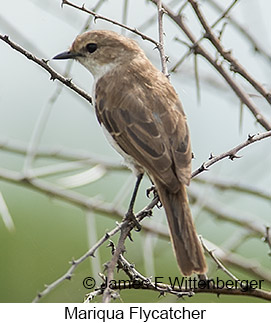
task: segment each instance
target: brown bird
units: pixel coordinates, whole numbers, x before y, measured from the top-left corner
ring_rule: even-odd
[[[153,66],[142,50],[135,41],[111,31],[100,30],[86,32],[76,38],[69,50],[54,57],[54,59],[76,59],[92,73],[95,81],[94,86],[95,109],[98,120],[105,132],[108,139],[113,146],[124,158],[129,167],[133,169],[139,179],[145,171],[154,183],[160,199],[165,209],[175,252],[178,264],[182,273],[188,276],[194,273],[206,273],[206,265],[203,251],[196,232],[189,206],[185,185],[189,185],[191,174],[191,155],[190,137],[185,115],[182,106],[174,89],[165,75]]]

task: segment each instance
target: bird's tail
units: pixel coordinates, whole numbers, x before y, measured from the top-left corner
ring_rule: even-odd
[[[179,267],[184,276],[189,276],[195,273],[201,274],[206,273],[207,269],[202,247],[196,232],[189,206],[185,185],[181,184],[181,188],[177,193],[173,193],[168,190],[164,184],[157,182],[156,185],[160,199],[164,207],[169,225],[171,238]]]

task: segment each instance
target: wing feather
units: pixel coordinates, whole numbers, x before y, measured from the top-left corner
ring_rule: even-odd
[[[189,184],[191,169],[190,170],[191,158],[190,137],[184,113],[180,102],[175,92],[169,82],[165,85],[170,89],[171,101],[165,92],[165,95],[159,97],[150,86],[146,89],[140,87],[134,88],[123,84],[119,87],[113,86],[114,82],[108,77],[102,78],[96,83],[96,103],[95,107],[98,120],[108,131],[122,150],[133,158],[139,166],[143,167],[151,177],[157,178],[162,182],[172,191],[179,191],[180,183]]]

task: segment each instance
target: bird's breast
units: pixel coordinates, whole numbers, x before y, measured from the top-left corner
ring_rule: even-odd
[[[103,124],[101,124],[102,128],[106,138],[113,148],[122,156],[124,161],[123,164],[127,166],[130,170],[131,169],[136,176],[144,172],[144,171],[143,167],[138,164],[134,158],[129,155],[120,147],[112,136]]]

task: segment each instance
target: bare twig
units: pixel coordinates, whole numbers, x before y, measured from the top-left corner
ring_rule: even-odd
[[[33,302],[37,302],[51,291],[56,288],[59,284],[66,280],[70,280],[76,268],[86,259],[91,256],[93,256],[96,250],[113,236],[120,231],[122,231],[121,235],[122,243],[124,243],[124,239],[124,232],[127,232],[127,236],[136,224],[134,222],[130,222],[126,219],[113,229],[109,232],[108,232],[92,247],[82,256],[79,259],[71,261],[71,266],[67,272],[62,276],[58,279],[49,285],[47,285],[45,289],[41,292],[34,298]],[[136,216],[136,217],[139,222],[143,220],[157,203],[159,199],[154,199],[151,203],[141,210]],[[116,257],[116,261],[118,261],[118,257]],[[114,264],[112,261],[112,268]],[[110,298],[110,292],[109,295]]]
[[[155,285],[160,289],[154,288],[150,284],[148,288],[140,285],[135,288],[136,290],[140,289],[156,291],[161,295],[168,293],[172,294],[174,293],[178,298],[178,295],[182,295],[191,296],[202,293],[221,295],[240,296],[245,296],[254,297],[265,300],[270,301],[271,299],[271,292],[260,289],[251,289],[245,290],[241,288],[203,288],[193,289],[193,291],[189,289],[183,288],[178,287],[180,286],[174,286],[174,288],[167,284],[160,283]],[[119,290],[123,290],[127,289],[127,285],[125,283],[121,283],[115,288]],[[159,290],[164,290],[163,293]]]
[[[222,64],[212,57],[205,49],[201,44],[197,44],[197,41],[194,35],[188,27],[184,20],[183,16],[176,14],[167,6],[163,4],[163,7],[166,11],[168,15],[183,31],[192,43],[194,45],[193,48],[196,53],[204,57],[220,74],[226,81],[232,89],[240,99],[248,108],[254,116],[257,121],[267,130],[271,130],[271,122],[263,116],[259,109],[240,85],[233,79],[231,75],[222,65]],[[157,5],[158,0],[149,0]]]
[[[235,182],[230,182],[226,180],[211,178],[213,179],[201,178],[195,178],[194,180],[199,183],[201,183],[214,186],[215,187],[222,190],[231,190],[242,193],[249,194],[253,196],[262,198],[266,200],[271,201],[271,193],[269,193],[263,190],[255,188],[254,186],[250,185],[243,184]]]
[[[6,228],[11,232],[15,231],[15,226],[12,218],[5,200],[0,190],[0,219],[1,217],[3,221]]]
[[[119,259],[120,255],[123,253],[124,249],[124,245],[125,241],[129,234],[132,228],[131,225],[133,225],[126,222],[126,225],[122,227],[118,241],[117,247],[114,252],[111,261],[108,263],[107,268],[107,285],[104,291],[103,296],[103,302],[106,303],[110,302],[111,298],[111,291],[110,287],[109,287],[114,277],[114,271]]]
[[[48,101],[49,104],[51,104],[55,103],[57,99],[60,95],[62,91],[63,87],[61,86],[64,84],[60,83],[59,83],[57,88]],[[64,77],[67,78],[69,77],[71,69],[74,63],[74,60],[68,60],[66,64],[66,67],[63,74]],[[91,15],[86,21],[81,29],[80,33],[82,33],[86,31],[90,28],[91,22],[93,21],[93,17]],[[97,3],[92,10],[92,11],[96,12],[101,6],[105,1],[106,0],[101,0],[97,2]]]
[[[229,222],[244,228],[250,232],[255,236],[262,238],[265,234],[265,228],[263,224],[259,224],[255,221],[246,216],[238,214],[229,210],[225,210],[225,208],[219,203],[209,199],[203,199],[202,202],[202,208],[207,211],[211,214],[214,215],[217,219]],[[198,201],[200,197],[198,193],[194,189],[190,188],[189,193],[191,199]]]
[[[244,257],[228,251],[224,251],[218,250],[220,249],[216,247],[216,248],[213,252],[226,264],[229,266],[237,268],[239,270],[241,270],[251,274],[254,277],[258,277],[256,278],[262,279],[266,282],[271,282],[271,277],[270,270],[265,270],[263,269],[261,264],[258,262],[252,259],[247,259]]]
[[[162,67],[162,73],[169,77],[167,66],[167,63],[168,59],[165,54],[164,45],[164,35],[163,20],[163,16],[165,12],[165,11],[162,7],[162,2],[163,1],[159,0],[157,4],[158,14],[158,23],[159,39],[159,43],[158,47],[160,55]]]
[[[50,74],[51,78],[51,80],[55,80],[56,79],[77,93],[89,102],[92,103],[92,99],[90,95],[75,85],[71,80],[64,77],[51,68],[48,64],[48,60],[38,58],[28,51],[19,45],[11,41],[7,35],[1,35],[0,33],[0,39],[5,42],[9,45],[15,50],[19,52],[27,58],[40,66],[44,69]]]
[[[219,161],[223,159],[228,158],[231,160],[238,158],[242,157],[241,156],[237,156],[237,153],[242,149],[246,147],[251,144],[269,137],[271,137],[271,130],[269,131],[255,135],[249,135],[247,140],[226,152],[223,153],[215,157],[213,156],[209,157],[209,161],[205,162],[197,169],[192,173],[191,178],[195,177],[196,176],[202,172],[208,170],[209,167]]]
[[[185,58],[186,58],[194,52],[194,47],[198,44],[205,38],[205,34],[204,33],[196,42],[196,43],[191,46],[190,47],[187,43],[186,45],[190,48],[188,50],[178,62],[171,68],[171,72],[175,72],[178,67],[182,64]],[[229,13],[235,5],[239,0],[234,0],[230,6],[224,11],[223,10],[221,14],[211,26],[212,29],[216,27],[218,23],[226,17],[227,17]],[[188,2],[189,1],[184,2],[187,4]],[[179,12],[178,14],[180,15],[181,13]]]
[[[79,10],[87,13],[93,16],[94,16],[94,20],[100,19],[111,23],[119,26],[127,30],[140,36],[143,40],[147,40],[154,44],[158,49],[159,45],[159,42],[158,42],[152,38],[141,32],[135,28],[132,28],[117,21],[101,15],[91,10],[85,8],[85,7],[83,4],[81,7],[71,2],[66,0],[62,0],[62,4],[65,5],[75,8]]]
[[[266,228],[266,233],[264,238],[264,242],[266,242],[269,247],[270,250],[269,255],[271,255],[271,239],[270,232],[270,228],[268,225]]]
[[[205,30],[205,38],[209,40],[226,61],[227,60],[231,65],[231,70],[239,74],[251,84],[267,101],[271,105],[271,92],[269,92],[247,72],[243,66],[235,59],[230,51],[224,49],[220,41],[212,29],[209,25],[206,19],[200,9],[197,1],[193,0],[188,0],[193,8],[200,22]]]
[[[122,23],[125,25],[127,25],[128,13],[128,6],[129,0],[124,0],[123,10],[122,17]],[[126,29],[122,29],[122,32],[125,36]]]
[[[90,198],[77,192],[70,190],[65,190],[53,184],[37,178],[29,179],[26,178],[21,174],[17,172],[5,169],[0,169],[0,179],[9,182],[24,186],[47,195],[54,198],[59,199],[77,206],[86,210],[95,212],[102,215],[108,216],[112,219],[115,219],[119,221],[123,219],[124,210],[120,208],[117,208],[108,203],[104,201],[98,201],[92,198]],[[151,232],[155,234],[164,239],[168,239],[168,233],[166,229],[162,227],[156,227],[147,224],[143,224],[141,228],[147,232]]]
[[[138,29],[142,31],[146,30],[148,28],[152,25],[157,22],[157,13],[154,14],[148,19],[140,25],[139,25]],[[177,4],[179,4],[179,0],[171,0],[168,5],[172,8],[173,7]]]
[[[31,137],[28,144],[27,153],[25,157],[23,171],[26,177],[27,175],[31,173],[31,172],[38,147],[40,141],[50,115],[51,111],[52,111],[53,103],[52,104],[49,100],[48,104],[44,105],[38,117],[38,119],[36,123],[32,132]]]
[[[266,58],[269,63],[271,63],[271,55],[265,50],[254,36],[250,33],[246,27],[242,26],[238,20],[231,16],[227,16],[227,19],[231,25],[235,27],[251,44],[255,51],[262,55],[265,59]],[[220,1],[216,2],[213,0],[207,0],[207,2],[211,4],[212,7],[216,10],[221,13],[224,9],[222,7],[219,2]]]
[[[204,249],[211,257],[214,260],[218,267],[220,269],[224,272],[231,278],[236,282],[239,284],[240,284],[240,280],[227,269],[216,256],[213,251],[208,249],[208,248],[201,237],[200,236],[201,243]]]
[[[129,278],[128,282],[119,283],[114,286],[114,284],[109,285],[111,286],[110,295],[116,290],[134,289],[150,290],[158,292],[160,297],[169,294],[177,296],[178,298],[186,296],[186,297],[190,297],[198,293],[208,293],[220,295],[221,294],[237,296],[239,295],[255,297],[267,300],[271,300],[271,293],[261,289],[249,289],[251,288],[244,289],[243,282],[234,276],[220,261],[215,254],[218,251],[223,252],[219,248],[211,252],[204,242],[203,243],[204,247],[219,268],[227,274],[240,288],[219,288],[214,285],[215,280],[211,279],[208,284],[208,278],[206,282],[206,288],[197,288],[197,281],[194,281],[194,286],[189,286],[183,287],[181,283],[172,284],[170,285],[150,280],[152,279],[146,277],[136,270],[135,266],[127,261],[122,254],[119,255],[118,264],[118,268],[123,270]],[[88,294],[85,302],[89,302],[95,297],[104,293],[104,283],[99,288]],[[234,265],[236,265],[236,259],[230,254],[223,253],[227,255],[223,259],[225,258],[225,262],[229,262],[229,256]],[[256,271],[256,276],[265,280],[270,281],[270,275],[257,275]],[[110,241],[110,246],[112,250],[113,255],[116,251],[114,244]],[[106,277],[100,274],[104,282],[106,281]],[[249,269],[252,269],[251,262]],[[237,260],[238,264],[242,261]],[[127,288],[127,283],[129,284]]]
[[[93,257],[96,250],[106,241],[120,230],[121,226],[121,224],[117,226],[114,229],[107,233],[91,248],[82,256],[78,259],[76,260],[72,260],[71,263],[72,264],[68,271],[62,276],[58,279],[52,283],[44,287],[46,288],[41,292],[34,298],[33,302],[37,302],[43,297],[53,290],[54,289],[61,283],[66,280],[70,280],[75,270],[83,261],[89,257]]]
[[[101,157],[87,151],[82,150],[78,150],[68,149],[64,147],[53,146],[46,148],[38,148],[36,153],[36,157],[43,158],[60,159],[58,160],[74,161],[82,166],[85,165],[85,166],[99,164],[103,165],[107,170],[128,170],[128,168],[122,165],[118,162],[110,161],[106,158]],[[0,150],[2,150],[24,155],[27,153],[27,146],[23,141],[6,138],[0,138]],[[41,170],[43,167],[33,169],[33,171],[35,176],[43,176]],[[77,166],[72,166],[66,166],[67,170],[70,167],[72,168]],[[47,175],[51,172],[47,171]]]
[[[32,171],[33,165],[41,138],[44,131],[52,110],[54,104],[61,93],[63,88],[61,83],[59,83],[55,91],[49,99],[47,104],[43,108],[40,113],[37,121],[35,125],[28,145],[27,152],[24,163],[24,167],[23,170],[25,175],[27,176],[33,173]],[[63,77],[67,78],[69,76],[71,68],[75,60],[68,61]],[[91,15],[87,20],[82,29],[81,32],[83,32],[88,29],[89,25],[93,18]],[[93,9],[94,12],[100,7],[104,0],[100,0],[97,4]]]
[[[96,297],[100,295],[102,295],[103,291],[102,289],[97,289],[99,290],[94,290],[94,291],[87,294],[85,299],[84,302],[84,303],[88,303],[90,302]]]
[[[129,218],[124,220],[125,225],[122,226],[120,235],[117,246],[114,252],[113,256],[111,260],[107,266],[107,283],[103,296],[103,302],[107,303],[110,302],[111,298],[110,282],[113,280],[114,276],[114,271],[117,264],[120,256],[123,252],[125,249],[124,244],[127,237],[130,237],[130,233],[134,226],[135,226],[135,222],[133,221],[129,222]],[[142,210],[136,217],[140,222],[145,216],[147,216],[151,215],[151,212],[153,208],[158,202],[158,197],[155,197],[149,205]]]

